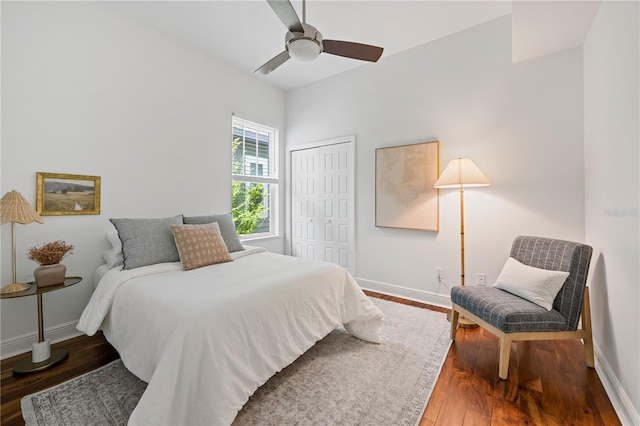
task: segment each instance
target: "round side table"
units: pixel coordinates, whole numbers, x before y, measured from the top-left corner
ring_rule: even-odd
[[[42,287],[38,287],[32,283],[31,287],[23,291],[0,294],[1,299],[8,299],[36,295],[37,299],[38,327],[38,343],[44,342],[43,309],[42,295],[45,293],[60,290],[74,285],[82,281],[82,277],[66,277],[63,284]],[[64,360],[68,357],[68,351],[63,349],[54,349],[50,351],[50,357],[43,361],[33,363],[32,358],[27,358],[17,362],[13,368],[13,373],[20,374],[38,372],[48,368]]]

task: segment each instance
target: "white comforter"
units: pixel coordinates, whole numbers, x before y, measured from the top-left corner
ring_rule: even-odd
[[[253,392],[273,375],[288,365],[340,324],[356,337],[379,344],[383,316],[381,311],[367,298],[347,271],[333,264],[305,260],[252,249],[233,254],[235,261],[182,272],[180,263],[166,263],[127,271],[111,270],[101,280],[78,324],[78,329],[90,335],[103,328],[107,338],[119,352],[126,367],[149,385],[128,422],[133,425],[229,425]]]

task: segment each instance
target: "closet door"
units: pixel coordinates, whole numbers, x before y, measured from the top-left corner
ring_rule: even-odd
[[[345,142],[292,151],[292,158],[292,254],[299,257],[326,261],[338,264],[348,269],[351,273],[355,275],[355,264],[354,177],[353,142]]]
[[[316,253],[318,242],[318,219],[319,215],[317,207],[318,197],[317,189],[318,185],[318,150],[301,150],[292,152],[291,162],[292,178],[292,256],[311,259],[316,259]]]
[[[349,213],[351,203],[350,198],[352,194],[352,180],[349,175],[351,171],[349,167],[350,155],[350,144],[338,144],[319,148],[320,176],[320,202],[322,215],[321,220],[323,243],[323,260],[341,265],[348,268],[352,262],[351,258],[349,233],[353,226],[352,217]]]

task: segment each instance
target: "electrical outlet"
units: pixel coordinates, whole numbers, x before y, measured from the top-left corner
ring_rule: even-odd
[[[486,286],[486,274],[484,273],[478,273],[477,276],[477,285],[480,286]]]
[[[436,283],[439,285],[441,285],[443,280],[443,268],[441,267],[436,267],[435,270],[435,275]]]

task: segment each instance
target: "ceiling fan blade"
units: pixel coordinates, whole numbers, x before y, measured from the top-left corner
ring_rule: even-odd
[[[377,62],[382,54],[384,49],[380,47],[358,43],[335,40],[325,40],[322,41],[323,47],[323,52],[345,57],[355,59],[373,62]]]
[[[289,53],[287,51],[283,51],[283,52],[273,58],[257,69],[254,73],[261,74],[265,75],[270,73],[285,62],[290,59]]]
[[[289,31],[294,32],[299,32],[304,33],[304,30],[297,14],[295,10],[289,0],[266,0],[276,14],[288,29]]]

